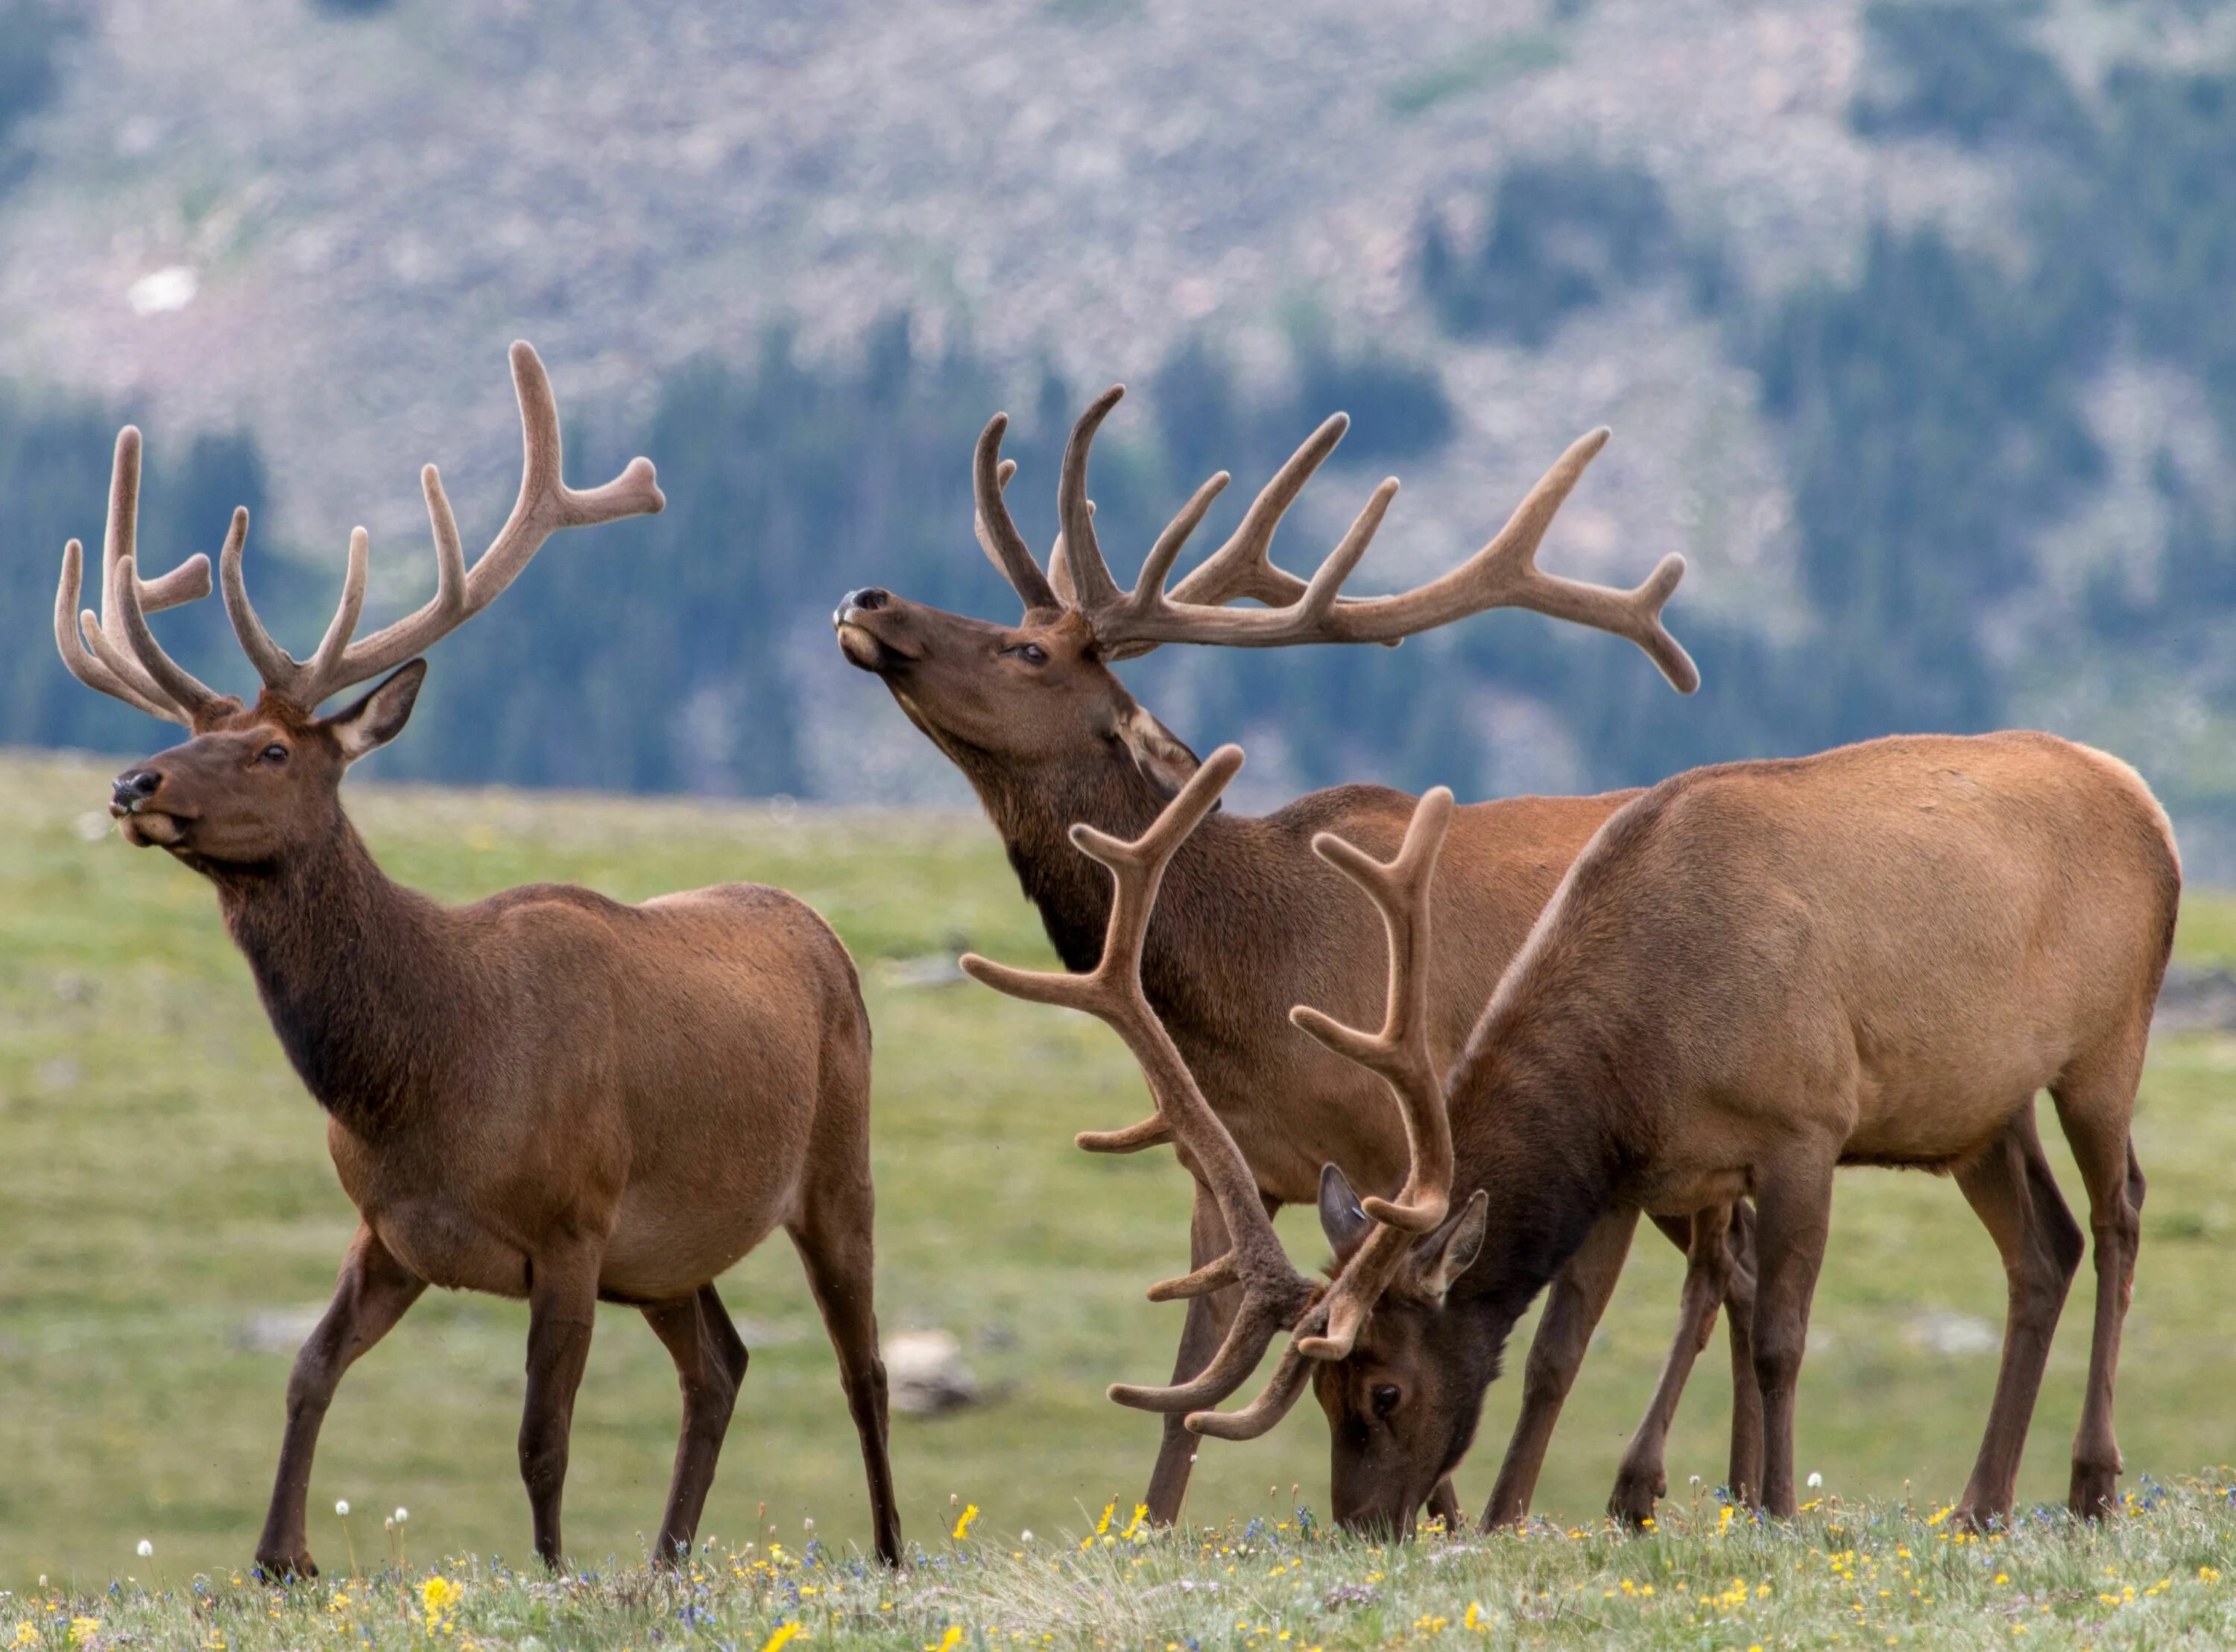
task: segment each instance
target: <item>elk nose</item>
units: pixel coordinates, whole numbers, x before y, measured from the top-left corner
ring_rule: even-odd
[[[851,611],[870,612],[885,607],[892,600],[891,593],[880,587],[864,587],[850,591],[844,595],[834,615],[834,623],[842,623]]]
[[[113,807],[120,811],[129,812],[141,802],[152,796],[160,787],[161,777],[159,772],[149,768],[125,772],[114,782],[112,790]]]

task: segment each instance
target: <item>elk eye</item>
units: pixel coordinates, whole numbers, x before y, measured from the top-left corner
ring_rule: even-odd
[[[1401,1398],[1400,1390],[1394,1385],[1382,1385],[1373,1388],[1371,1400],[1374,1412],[1378,1417],[1387,1417],[1398,1407]]]
[[[1049,657],[1044,648],[1037,643],[1027,642],[1009,648],[1004,652],[1035,666],[1046,665]]]
[[[290,754],[286,745],[275,743],[266,747],[260,754],[260,761],[271,764],[285,764]]]

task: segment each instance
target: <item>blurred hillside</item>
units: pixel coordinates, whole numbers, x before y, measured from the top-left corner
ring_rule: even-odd
[[[1618,433],[1548,541],[1549,566],[1628,581],[1674,547],[1695,564],[1672,617],[1708,680],[1684,702],[1621,646],[1504,615],[1388,653],[1321,650],[1240,659],[1169,649],[1132,670],[1144,696],[1190,740],[1249,739],[1261,795],[1344,775],[1513,790],[1598,785],[1893,729],[2037,723],[2109,744],[2146,769],[2205,853],[2236,805],[2228,734],[2236,608],[2236,18],[2204,3],[1637,0],[1294,0],[1200,8],[1174,0],[948,0],[908,6],[497,0],[0,0],[0,474],[11,505],[0,528],[0,739],[136,747],[148,733],[64,678],[44,635],[61,540],[96,534],[109,437],[125,416],[149,427],[148,562],[214,548],[233,502],[254,506],[260,587],[306,643],[320,625],[349,525],[374,529],[377,607],[416,600],[432,577],[412,468],[438,459],[470,532],[491,528],[510,496],[516,453],[503,345],[528,336],[552,364],[582,479],[639,449],[661,466],[666,517],[555,544],[506,601],[438,656],[435,703],[390,769],[445,777],[890,800],[956,794],[947,765],[834,651],[826,617],[839,592],[864,582],[1000,618],[1015,606],[970,539],[968,445],[996,407],[1016,415],[1019,515],[1039,545],[1053,529],[1054,456],[1075,407],[1113,378],[1134,387],[1097,456],[1103,537],[1125,566],[1206,472],[1234,471],[1230,512],[1327,410],[1349,410],[1353,435],[1283,534],[1281,555],[1307,563],[1386,469],[1407,484],[1358,585],[1417,578],[1476,547],[1572,436],[1600,422]],[[214,613],[166,620],[183,653],[240,682]]]

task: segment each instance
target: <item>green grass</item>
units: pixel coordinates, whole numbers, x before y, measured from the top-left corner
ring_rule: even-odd
[[[286,1067],[200,880],[100,830],[109,764],[18,754],[0,763],[0,1587],[105,1585],[151,1540],[163,1578],[227,1575],[249,1557],[275,1456],[287,1356],[242,1345],[251,1315],[322,1301],[352,1219],[325,1155],[321,1119]],[[878,1037],[876,1144],[883,1321],[953,1329],[994,1403],[941,1419],[895,1419],[895,1465],[911,1537],[935,1541],[950,1524],[950,1494],[982,1506],[985,1530],[1053,1531],[1141,1491],[1157,1426],[1102,1397],[1108,1380],[1162,1378],[1181,1310],[1145,1303],[1141,1288],[1184,1265],[1186,1183],[1165,1156],[1094,1159],[1069,1146],[1075,1130],[1128,1122],[1148,1105],[1131,1061],[1102,1027],[964,985],[907,989],[879,965],[964,943],[1018,963],[1048,963],[1046,945],[983,820],[361,786],[352,808],[394,875],[453,900],[536,878],[576,879],[625,899],[729,878],[790,887],[832,917],[863,967]],[[1993,1380],[1993,1354],[1937,1352],[1918,1333],[1934,1312],[2000,1323],[2003,1284],[1992,1247],[1951,1185],[1926,1177],[1858,1170],[1842,1179],[1802,1392],[1801,1464],[1847,1498],[1953,1496],[1968,1472]],[[326,1427],[312,1488],[313,1549],[329,1567],[347,1563],[332,1502],[353,1503],[360,1559],[379,1546],[378,1512],[408,1505],[413,1555],[525,1556],[528,1516],[513,1461],[525,1320],[518,1305],[449,1295],[429,1299],[349,1375]],[[2199,1037],[2158,1049],[2143,1093],[2138,1148],[2152,1183],[2120,1395],[2129,1474],[2178,1475],[2228,1456],[2226,1279],[2236,1256],[2236,1114],[2220,1102],[2236,1069],[2236,1040]],[[755,1351],[704,1530],[730,1544],[799,1537],[808,1517],[834,1546],[865,1535],[858,1463],[828,1350],[787,1246],[753,1255],[722,1286]],[[658,1518],[677,1417],[672,1368],[635,1314],[606,1310],[577,1410],[566,1529],[583,1565],[634,1562]],[[1537,1506],[1566,1522],[1595,1518],[1674,1318],[1678,1256],[1645,1235],[1555,1439]],[[1263,1442],[1205,1445],[1189,1511],[1211,1524],[1325,1497],[1325,1428],[1308,1406]],[[2021,1491],[2027,1503],[2062,1498],[2094,1289],[2084,1274],[2059,1336]],[[1720,1478],[1727,1393],[1720,1352],[1704,1360],[1671,1445],[1672,1484]],[[1471,1506],[1485,1498],[1518,1395],[1512,1379],[1496,1385],[1460,1490]],[[2193,895],[2181,944],[2201,957],[2236,951],[2236,902]],[[1455,1573],[1509,1590],[1539,1550],[1493,1548]],[[1300,1260],[1321,1255],[1309,1211],[1284,1219]],[[2077,1209],[2080,1197],[2052,1126],[2052,1153]],[[1193,1551],[1156,1550],[1155,1566],[1194,1566]],[[723,1609],[740,1622],[764,1609],[740,1595]]]
[[[2084,1531],[2055,1515],[1982,1540],[1952,1535],[1934,1511],[1900,1504],[1817,1504],[1793,1523],[1763,1525],[1703,1498],[1674,1507],[1643,1537],[1596,1525],[1378,1546],[1324,1532],[1299,1508],[1163,1536],[1139,1531],[1115,1511],[1082,1535],[935,1534],[897,1575],[813,1542],[708,1544],[681,1577],[632,1567],[556,1581],[468,1559],[414,1568],[377,1559],[374,1574],[266,1590],[235,1573],[194,1580],[168,1570],[159,1550],[115,1590],[86,1596],[42,1589],[0,1603],[0,1634],[22,1650],[154,1645],[233,1652],[307,1647],[590,1649],[674,1644],[773,1652],[788,1643],[950,1652],[1125,1648],[1161,1652],[1305,1652],[1405,1645],[1739,1649],[1897,1646],[2095,1649],[2229,1645],[2236,1636],[2236,1512],[2225,1479],[2152,1491],[2124,1518]]]

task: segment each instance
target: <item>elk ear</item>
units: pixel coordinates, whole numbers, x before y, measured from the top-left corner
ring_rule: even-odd
[[[1338,1262],[1347,1262],[1374,1225],[1361,1207],[1358,1196],[1339,1167],[1332,1163],[1324,1164],[1319,1180],[1318,1204],[1322,1229]]]
[[[1176,796],[1201,764],[1191,749],[1137,702],[1121,713],[1118,734],[1139,769],[1165,799]]]
[[[1451,1284],[1474,1263],[1484,1241],[1487,1220],[1488,1194],[1479,1188],[1470,1196],[1460,1211],[1425,1241],[1416,1252],[1414,1272],[1416,1290],[1428,1301],[1441,1305]]]
[[[424,659],[409,661],[357,701],[324,720],[326,726],[336,736],[345,760],[352,762],[393,739],[406,725],[427,670]]]

